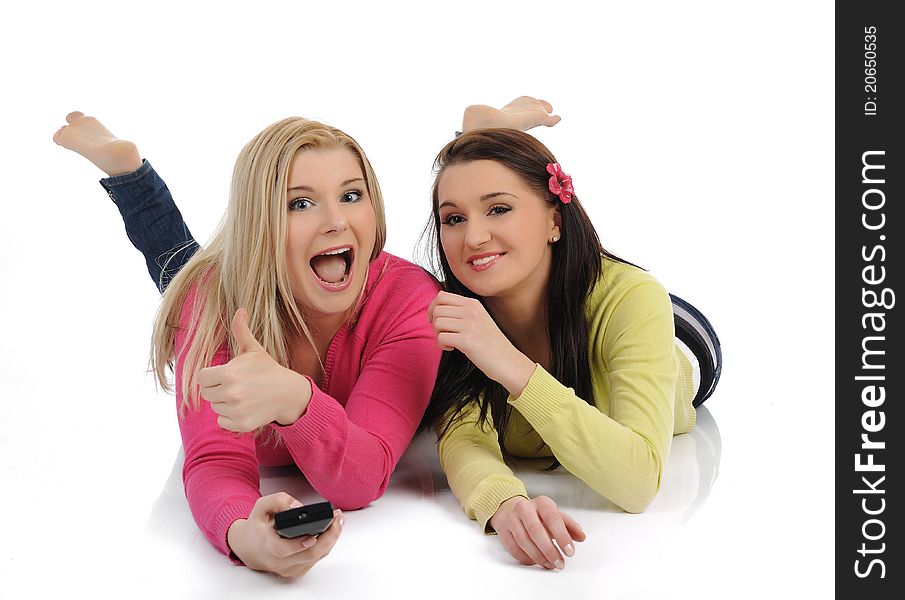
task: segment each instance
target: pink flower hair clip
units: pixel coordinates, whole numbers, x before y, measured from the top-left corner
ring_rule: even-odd
[[[558,196],[563,204],[569,204],[575,191],[574,190],[571,176],[565,173],[562,169],[559,163],[548,163],[546,170],[551,176],[548,185],[550,192]]]

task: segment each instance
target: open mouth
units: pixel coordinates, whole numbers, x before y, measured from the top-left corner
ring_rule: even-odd
[[[350,246],[344,246],[326,250],[312,257],[309,263],[313,273],[321,285],[329,289],[342,289],[350,282],[355,250]]]

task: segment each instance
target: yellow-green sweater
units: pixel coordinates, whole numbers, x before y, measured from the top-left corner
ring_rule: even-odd
[[[604,258],[602,273],[587,302],[586,315],[589,325],[589,349],[594,399],[592,406],[538,365],[521,396],[507,398],[513,409],[503,443],[513,456],[527,458],[554,457],[569,471],[607,499],[628,512],[642,512],[658,491],[673,435],[689,431],[694,425],[692,366],[676,345],[671,301],[663,286],[644,270]],[[451,488],[468,515],[488,531],[487,523],[503,501],[515,496],[529,497],[524,485],[503,461],[495,429],[488,424],[485,432],[477,424],[477,406],[473,404],[439,441],[439,457]]]

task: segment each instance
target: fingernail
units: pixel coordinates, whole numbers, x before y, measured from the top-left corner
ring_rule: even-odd
[[[566,544],[563,550],[567,557],[572,557],[574,554],[574,549],[573,545],[571,543],[567,544]]]
[[[564,569],[564,562],[560,559],[555,562],[556,569],[560,570]]]
[[[302,542],[302,544],[305,548],[309,548],[315,544],[316,542],[316,538],[310,537],[308,538]]]
[[[340,527],[342,527],[344,523],[344,518],[342,517],[339,518],[339,523]]]
[[[297,500],[294,500],[290,503],[289,508],[298,508],[304,506],[301,502]]]

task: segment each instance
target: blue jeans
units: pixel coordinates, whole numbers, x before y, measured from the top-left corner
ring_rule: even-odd
[[[121,213],[129,240],[144,255],[149,274],[161,294],[176,274],[200,247],[191,234],[166,185],[147,160],[143,160],[142,166],[133,172],[99,180]]]

